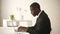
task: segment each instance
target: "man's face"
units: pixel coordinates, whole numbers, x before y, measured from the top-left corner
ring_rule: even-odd
[[[37,9],[37,8],[30,7],[31,13],[33,16],[36,16],[38,12]]]

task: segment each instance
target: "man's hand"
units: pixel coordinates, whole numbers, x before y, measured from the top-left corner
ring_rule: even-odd
[[[25,32],[29,29],[26,27],[25,27],[20,26],[18,29],[19,32]]]

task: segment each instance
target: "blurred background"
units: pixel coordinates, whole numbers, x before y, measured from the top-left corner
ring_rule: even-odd
[[[60,34],[60,0],[0,0],[0,25],[1,27],[7,27],[6,21],[9,21],[10,20],[10,15],[14,15],[14,23],[16,21],[20,23],[21,22],[21,25],[24,25],[25,24],[26,26],[28,26],[28,24],[30,24],[30,26],[34,26],[36,20],[36,17],[33,17],[30,12],[30,4],[34,2],[38,2],[40,4],[42,10],[44,10],[48,14],[49,17],[51,22],[52,31],[51,31],[51,34]],[[27,25],[25,23],[27,22],[29,22]],[[18,24],[18,23],[17,23]],[[24,24],[23,23],[24,23]],[[19,26],[19,25],[18,26]]]

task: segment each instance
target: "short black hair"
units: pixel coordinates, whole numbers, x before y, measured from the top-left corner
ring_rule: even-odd
[[[37,8],[40,10],[40,6],[39,3],[35,2],[31,4],[30,7]]]

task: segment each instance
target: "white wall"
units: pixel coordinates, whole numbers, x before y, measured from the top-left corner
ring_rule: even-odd
[[[17,15],[15,17],[18,17],[18,19],[21,19],[21,18],[19,18],[21,16],[21,11],[22,11],[22,14],[25,15],[24,17],[26,17],[27,16],[27,18],[26,19],[30,19],[31,18],[29,9],[27,9],[29,7],[29,4],[30,2],[29,3],[26,1],[25,0],[2,0],[2,18],[8,18],[9,17],[9,15],[14,14],[14,15]],[[21,11],[18,10],[21,8]],[[26,12],[28,12],[27,14]],[[25,11],[26,11],[26,12]],[[19,13],[18,13],[19,12]],[[29,15],[28,15],[29,14]],[[28,16],[27,15],[28,15]],[[4,16],[4,17],[3,17]],[[30,17],[30,18],[29,17]],[[25,19],[25,18],[24,19]]]
[[[2,11],[1,10],[2,14],[2,20],[4,18],[8,18],[10,14],[14,14],[15,16],[16,17],[20,17],[20,15],[18,15],[22,13],[18,13],[19,11],[19,8],[22,8],[20,12],[22,11],[23,16],[24,14],[24,19],[27,20],[32,20],[33,17],[32,17],[30,13],[29,6],[32,2],[36,1],[37,2],[41,5],[41,9],[44,10],[46,10],[44,11],[48,14],[51,21],[51,24],[52,30],[51,34],[60,34],[60,0],[2,0],[2,9],[1,7]],[[23,11],[26,10],[27,10],[27,12]],[[19,18],[17,18],[17,19],[18,19]],[[17,10],[18,10],[18,11],[17,11]]]

